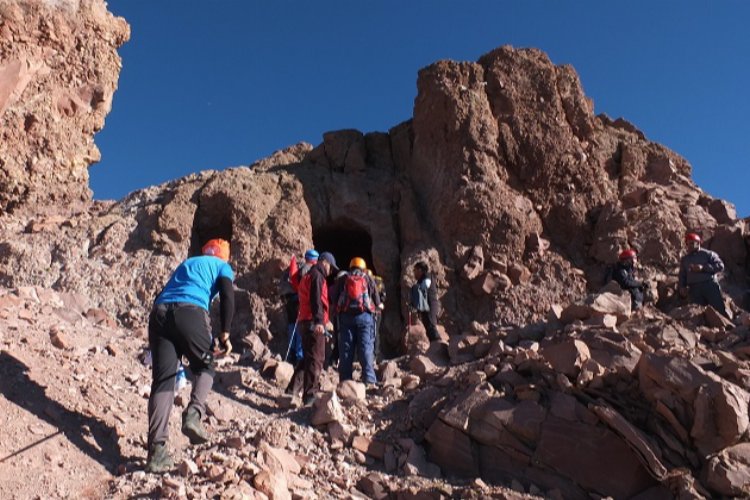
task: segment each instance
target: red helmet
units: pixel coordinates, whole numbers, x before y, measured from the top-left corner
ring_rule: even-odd
[[[627,260],[636,257],[637,253],[637,251],[633,249],[626,249],[619,254],[619,260]]]
[[[694,241],[700,243],[702,242],[700,235],[696,233],[687,233],[685,236],[685,241]]]

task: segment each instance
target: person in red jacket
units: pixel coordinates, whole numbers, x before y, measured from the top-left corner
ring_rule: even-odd
[[[330,326],[328,288],[325,279],[330,275],[339,271],[334,256],[328,252],[322,252],[319,256],[318,261],[303,278],[298,289],[299,298],[298,329],[302,337],[303,351],[303,362],[296,367],[289,389],[294,396],[298,395],[302,388],[303,403],[309,404],[313,401],[315,392],[318,388],[319,382],[319,376],[323,369],[326,344],[325,335]]]

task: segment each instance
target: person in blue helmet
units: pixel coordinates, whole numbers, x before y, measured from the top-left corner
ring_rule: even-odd
[[[205,413],[205,401],[213,385],[214,373],[213,359],[215,340],[222,347],[225,354],[231,352],[232,346],[228,336],[234,312],[234,295],[233,288],[234,272],[229,264],[230,249],[228,241],[213,238],[202,247],[202,256],[190,257],[178,266],[156,299],[149,317],[148,335],[152,358],[152,383],[148,406],[148,454],[146,470],[155,473],[166,472],[175,465],[167,450],[168,423],[173,404],[176,375],[179,361],[183,356],[187,357],[194,380],[190,401],[182,416],[182,431],[193,444],[205,443],[209,439],[200,422]],[[210,301],[218,295],[220,299],[221,334],[216,339],[212,338],[209,314]]]
[[[284,299],[287,318],[287,333],[289,341],[285,359],[295,366],[303,360],[303,352],[302,339],[299,332],[298,321],[299,304],[298,289],[302,279],[317,262],[320,254],[314,249],[308,249],[304,255],[304,265],[295,271],[290,265],[282,279],[282,294]]]

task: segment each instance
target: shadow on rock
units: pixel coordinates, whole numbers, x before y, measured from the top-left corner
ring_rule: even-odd
[[[113,471],[121,456],[114,429],[98,419],[72,411],[47,396],[44,388],[30,378],[28,374],[29,368],[22,362],[5,351],[0,356],[0,392],[6,399],[55,427],[73,444],[108,470]],[[26,446],[5,457],[0,458],[1,463],[28,450],[33,446]]]

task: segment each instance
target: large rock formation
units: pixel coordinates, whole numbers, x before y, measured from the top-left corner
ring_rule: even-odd
[[[298,144],[248,166],[200,173],[135,192],[117,202],[90,201],[86,169],[98,156],[92,140],[110,106],[120,63],[115,50],[129,36],[126,23],[109,15],[101,1],[0,2],[0,185],[0,286],[22,290],[57,290],[89,317],[135,329],[143,328],[152,300],[174,267],[213,236],[231,240],[238,295],[233,335],[248,339],[250,357],[264,358],[273,335],[283,339],[285,320],[276,284],[291,255],[311,246],[334,252],[344,266],[352,256],[362,256],[385,279],[388,295],[383,332],[388,353],[401,353],[404,343],[415,356],[402,361],[419,375],[389,378],[387,388],[422,389],[409,395],[410,420],[402,422],[446,475],[482,476],[497,481],[518,480],[522,487],[574,498],[592,493],[625,498],[639,493],[699,495],[703,486],[721,494],[747,494],[746,475],[737,472],[747,461],[748,396],[747,327],[734,328],[709,308],[683,307],[674,291],[684,231],[698,231],[727,264],[722,283],[737,305],[747,282],[747,221],[738,220],[731,204],[710,197],[691,181],[688,161],[648,139],[630,123],[595,114],[573,68],[556,66],[540,50],[499,47],[474,63],[441,61],[419,72],[413,118],[385,132],[336,131],[324,134],[321,145]],[[403,303],[416,261],[427,260],[436,275],[448,342],[428,346],[415,326],[402,344],[407,316]],[[644,274],[657,285],[660,309],[632,315],[627,297],[613,291],[585,297],[602,286],[605,267],[628,245],[639,249]],[[422,447],[400,443],[410,460],[402,469],[435,475]],[[64,347],[66,338],[55,333],[52,341]],[[67,318],[65,306],[48,310]],[[693,485],[702,469],[705,485]]]
[[[478,63],[439,62],[420,71],[413,119],[383,133],[362,134],[354,129],[327,133],[319,146],[299,144],[252,165],[219,172],[206,172],[131,194],[121,202],[84,204],[72,219],[41,219],[32,224],[24,216],[6,217],[9,237],[0,249],[0,281],[8,287],[28,283],[86,292],[128,324],[142,322],[152,297],[175,264],[212,236],[229,238],[247,313],[235,328],[238,335],[265,328],[281,333],[283,317],[275,281],[290,255],[312,245],[334,251],[345,265],[354,254],[364,256],[385,279],[389,294],[384,328],[391,349],[399,347],[404,320],[402,301],[414,261],[428,259],[437,276],[444,312],[441,319],[450,333],[462,333],[470,323],[519,325],[542,319],[552,304],[567,302],[600,285],[605,265],[625,246],[640,247],[647,274],[661,284],[663,304],[669,303],[684,230],[696,230],[728,261],[727,284],[744,284],[746,270],[745,222],[737,221],[732,207],[703,193],[690,179],[690,167],[682,157],[648,140],[630,123],[595,115],[572,68],[554,66],[542,51],[504,47],[484,55]],[[75,189],[67,187],[70,176],[62,184],[45,183],[46,193],[87,190],[83,176]],[[3,141],[11,159],[28,153],[25,142]],[[127,30],[115,21],[120,37],[109,36],[111,52]],[[75,119],[102,118],[105,107]],[[6,200],[5,211],[15,207],[22,197]],[[5,165],[2,172],[11,178],[16,171]],[[8,107],[4,120],[18,114]],[[61,146],[55,154],[65,155],[69,150]]]
[[[100,159],[100,155],[92,136],[103,127],[105,117],[110,110],[122,62],[115,50],[129,38],[129,27],[125,21],[109,13],[103,0],[18,1],[0,0],[0,213],[25,209],[37,212],[50,205],[63,207],[71,203],[89,201],[92,195],[88,185],[88,166]]]

